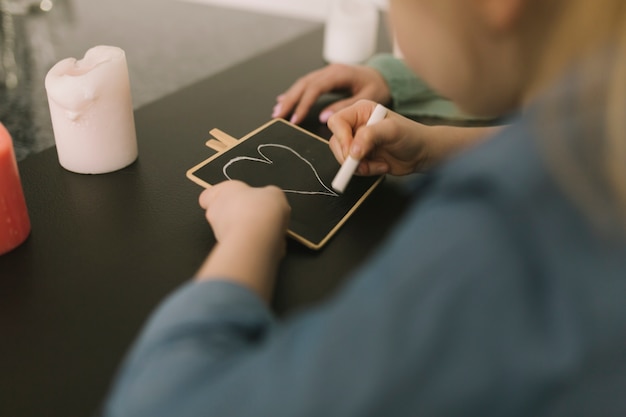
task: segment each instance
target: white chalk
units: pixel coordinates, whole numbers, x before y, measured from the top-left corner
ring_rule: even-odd
[[[359,165],[360,161],[348,156],[344,162],[341,166],[339,170],[331,184],[333,189],[338,192],[343,193],[348,183]]]
[[[348,156],[340,168],[332,182],[331,185],[334,190],[338,192],[343,193],[357,168],[360,162],[360,161]],[[374,110],[367,121],[366,126],[369,126],[382,120],[386,117],[387,109],[380,104],[377,104]]]

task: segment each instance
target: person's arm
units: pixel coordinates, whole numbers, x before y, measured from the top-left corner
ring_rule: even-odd
[[[443,98],[433,90],[407,66],[403,60],[395,57],[390,54],[377,54],[367,61],[366,66],[375,70],[380,74],[387,84],[391,97],[391,101],[390,106],[397,112],[402,114],[402,109],[410,109],[412,105],[418,102],[421,102]]]
[[[377,103],[363,100],[335,114],[329,121],[328,125],[333,134],[329,142],[331,149],[340,164],[350,155],[355,159],[361,161],[357,171],[358,175],[380,175],[384,174],[403,175],[424,171],[496,133],[502,127],[477,127],[429,126],[413,121],[394,112],[389,111],[383,120],[367,127],[367,121]]]
[[[205,209],[207,218],[217,239],[217,243],[196,275],[198,281],[218,279],[227,276],[232,281],[246,286],[265,299],[269,299],[274,286],[274,279],[280,260],[284,256],[286,231],[291,210],[282,191],[276,187],[252,188],[239,181],[228,181],[208,188],[200,195],[199,202],[201,207]]]
[[[234,417],[255,415],[274,416],[381,416],[480,414],[481,410],[497,409],[504,416],[509,409],[524,414],[518,400],[529,393],[526,387],[553,371],[543,365],[562,355],[563,344],[553,343],[544,350],[524,351],[530,342],[553,325],[550,312],[555,307],[525,291],[523,261],[502,216],[478,201],[445,196],[426,201],[401,224],[395,237],[371,262],[364,266],[334,298],[316,308],[293,317],[282,323],[275,322],[262,299],[253,290],[225,278],[188,284],[168,299],[151,319],[125,365],[106,406],[105,416],[141,417],[214,415]],[[511,371],[516,373],[515,389],[507,383]]]
[[[504,126],[465,127],[456,126],[437,125],[439,126],[427,126],[426,130],[428,131],[429,139],[426,140],[431,144],[433,157],[432,157],[430,166],[437,164],[452,157],[462,151],[472,147],[483,141],[492,137],[502,130]]]
[[[339,100],[322,109],[319,116],[320,122],[326,123],[332,115],[362,99],[371,100],[389,107],[400,114],[413,117],[424,117],[454,120],[484,120],[464,113],[449,100],[436,93],[400,59],[390,54],[381,53],[373,56],[363,65],[331,64],[306,74],[299,78],[284,92],[277,97],[277,101],[272,113],[272,117],[290,117],[292,122],[299,123],[305,118],[316,101],[325,93],[342,90],[348,92],[348,97]]]

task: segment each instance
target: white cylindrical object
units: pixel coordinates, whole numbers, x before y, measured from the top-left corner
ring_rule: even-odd
[[[331,5],[328,17],[325,26],[323,56],[328,63],[358,64],[364,62],[376,52],[379,17],[379,11],[377,6],[370,1],[360,0],[334,0]]]
[[[349,155],[344,161],[330,186],[337,192],[343,193],[359,165],[360,161],[355,159]],[[366,123],[366,126],[370,126],[383,120],[387,114],[387,108],[380,104],[377,104],[371,114]]]
[[[127,166],[136,160],[138,152],[129,77],[125,54],[122,49],[110,46],[97,46],[87,51],[83,59],[68,58],[59,62],[48,72],[45,81],[59,162],[67,170],[84,174],[97,174],[115,171]]]
[[[355,172],[360,162],[349,155],[341,166],[338,172],[332,182],[331,185],[334,190],[338,192],[343,193]]]

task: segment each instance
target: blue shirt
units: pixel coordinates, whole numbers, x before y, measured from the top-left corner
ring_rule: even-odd
[[[355,273],[346,286],[325,303],[279,323],[262,301],[249,290],[225,281],[189,283],[170,296],[153,316],[128,357],[106,406],[106,416],[283,416],[340,417],[355,416],[626,416],[626,240],[623,233],[606,239],[554,181],[536,144],[532,114],[524,115],[495,138],[457,158],[432,174],[429,186],[375,257]]]

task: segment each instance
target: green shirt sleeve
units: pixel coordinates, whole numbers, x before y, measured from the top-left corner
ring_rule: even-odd
[[[465,114],[451,101],[441,96],[433,90],[406,65],[404,61],[388,53],[374,55],[366,64],[366,65],[379,71],[389,86],[392,98],[392,104],[394,111],[407,116],[417,116],[459,120],[478,120],[478,118]]]

